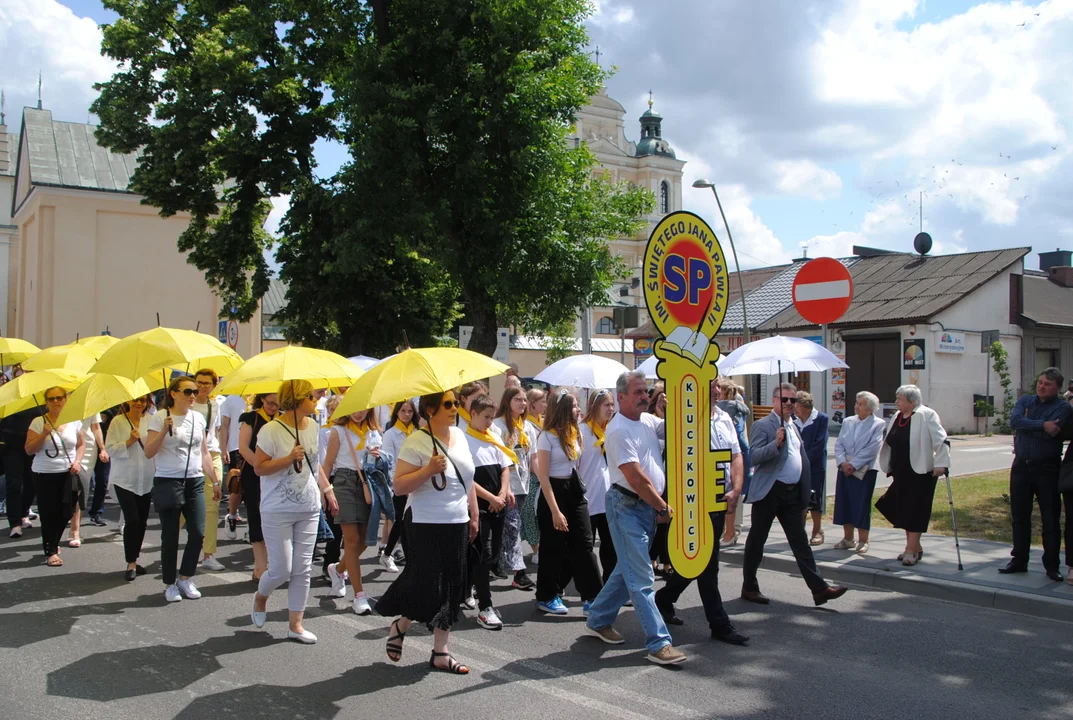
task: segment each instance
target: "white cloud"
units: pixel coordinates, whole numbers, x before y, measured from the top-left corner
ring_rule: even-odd
[[[837,196],[842,188],[842,181],[837,173],[821,167],[810,160],[798,159],[777,161],[773,167],[778,178],[775,186],[781,191],[790,195],[798,195],[820,200]]]
[[[265,229],[274,236],[278,237],[280,224],[290,207],[291,195],[287,195],[271,197],[272,210],[268,216],[265,223]]]
[[[610,0],[593,0],[594,12],[588,21],[594,24],[602,26],[625,25],[633,22],[635,13],[633,7]]]

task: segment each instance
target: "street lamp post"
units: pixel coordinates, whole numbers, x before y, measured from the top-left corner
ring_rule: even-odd
[[[734,259],[741,298],[743,318],[743,343],[750,343],[750,336],[745,297],[740,265],[737,257],[736,250],[730,229],[718,195],[714,183],[706,179],[702,178],[695,181],[692,186],[695,188],[710,188],[714,195],[727,232],[727,236],[731,247]]]

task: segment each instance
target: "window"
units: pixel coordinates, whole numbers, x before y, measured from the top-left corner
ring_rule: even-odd
[[[1059,367],[1059,351],[1052,349],[1035,349],[1035,376],[1033,380],[1038,379],[1039,375],[1046,369],[1050,367]]]
[[[596,330],[596,334],[615,334],[614,324],[612,318],[605,316],[599,320]]]
[[[659,210],[661,214],[666,214],[670,211],[669,204],[669,187],[667,182],[663,181],[660,185]]]

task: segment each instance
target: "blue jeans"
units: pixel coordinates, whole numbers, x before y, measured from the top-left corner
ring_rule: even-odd
[[[590,628],[599,629],[613,625],[619,611],[628,599],[632,600],[635,612],[646,635],[646,648],[653,654],[671,643],[671,637],[655,603],[654,594],[654,573],[649,557],[649,548],[656,529],[656,511],[646,503],[629,497],[612,487],[606,493],[606,515],[617,556],[617,564],[591,607],[587,623]]]
[[[375,480],[369,479],[370,494],[372,501],[366,535],[366,546],[376,548],[378,543],[379,531],[379,521],[381,513],[389,520],[394,521],[395,516],[392,484],[385,485]],[[368,473],[365,478],[370,478]]]

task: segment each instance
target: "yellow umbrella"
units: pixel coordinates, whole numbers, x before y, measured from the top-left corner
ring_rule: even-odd
[[[119,376],[98,373],[92,375],[74,390],[70,395],[67,403],[57,420],[57,424],[63,424],[74,421],[79,421],[138,397],[144,396],[163,387],[162,374],[152,373],[145,378],[134,380]]]
[[[75,342],[87,350],[97,359],[107,350],[119,342],[119,339],[109,335],[99,335],[80,338]]]
[[[293,380],[304,380],[310,382],[314,388],[323,388],[353,385],[364,371],[343,356],[328,351],[298,346],[287,346],[258,354],[230,373],[215,390],[216,394],[246,395],[277,392],[282,381]]]
[[[41,351],[21,364],[26,371],[60,370],[79,375],[86,375],[98,358],[84,347],[75,343],[50,347]]]
[[[371,368],[349,389],[333,415],[334,419],[356,412],[418,396],[440,392],[458,387],[466,383],[504,373],[509,367],[485,355],[456,348],[420,348],[406,350],[382,361]]]
[[[60,387],[67,391],[74,390],[85,378],[64,371],[44,370],[45,371],[28,372],[4,384],[0,389],[0,419],[16,413],[40,406],[44,401],[44,392],[51,387]]]
[[[158,327],[125,337],[105,351],[91,368],[91,372],[118,375],[134,380],[154,372],[172,368],[192,373],[200,369],[211,369],[222,375],[243,364],[241,356],[214,337],[203,333],[181,329]]]
[[[17,364],[21,363],[39,352],[40,348],[22,339],[5,337],[0,339],[0,367]]]

